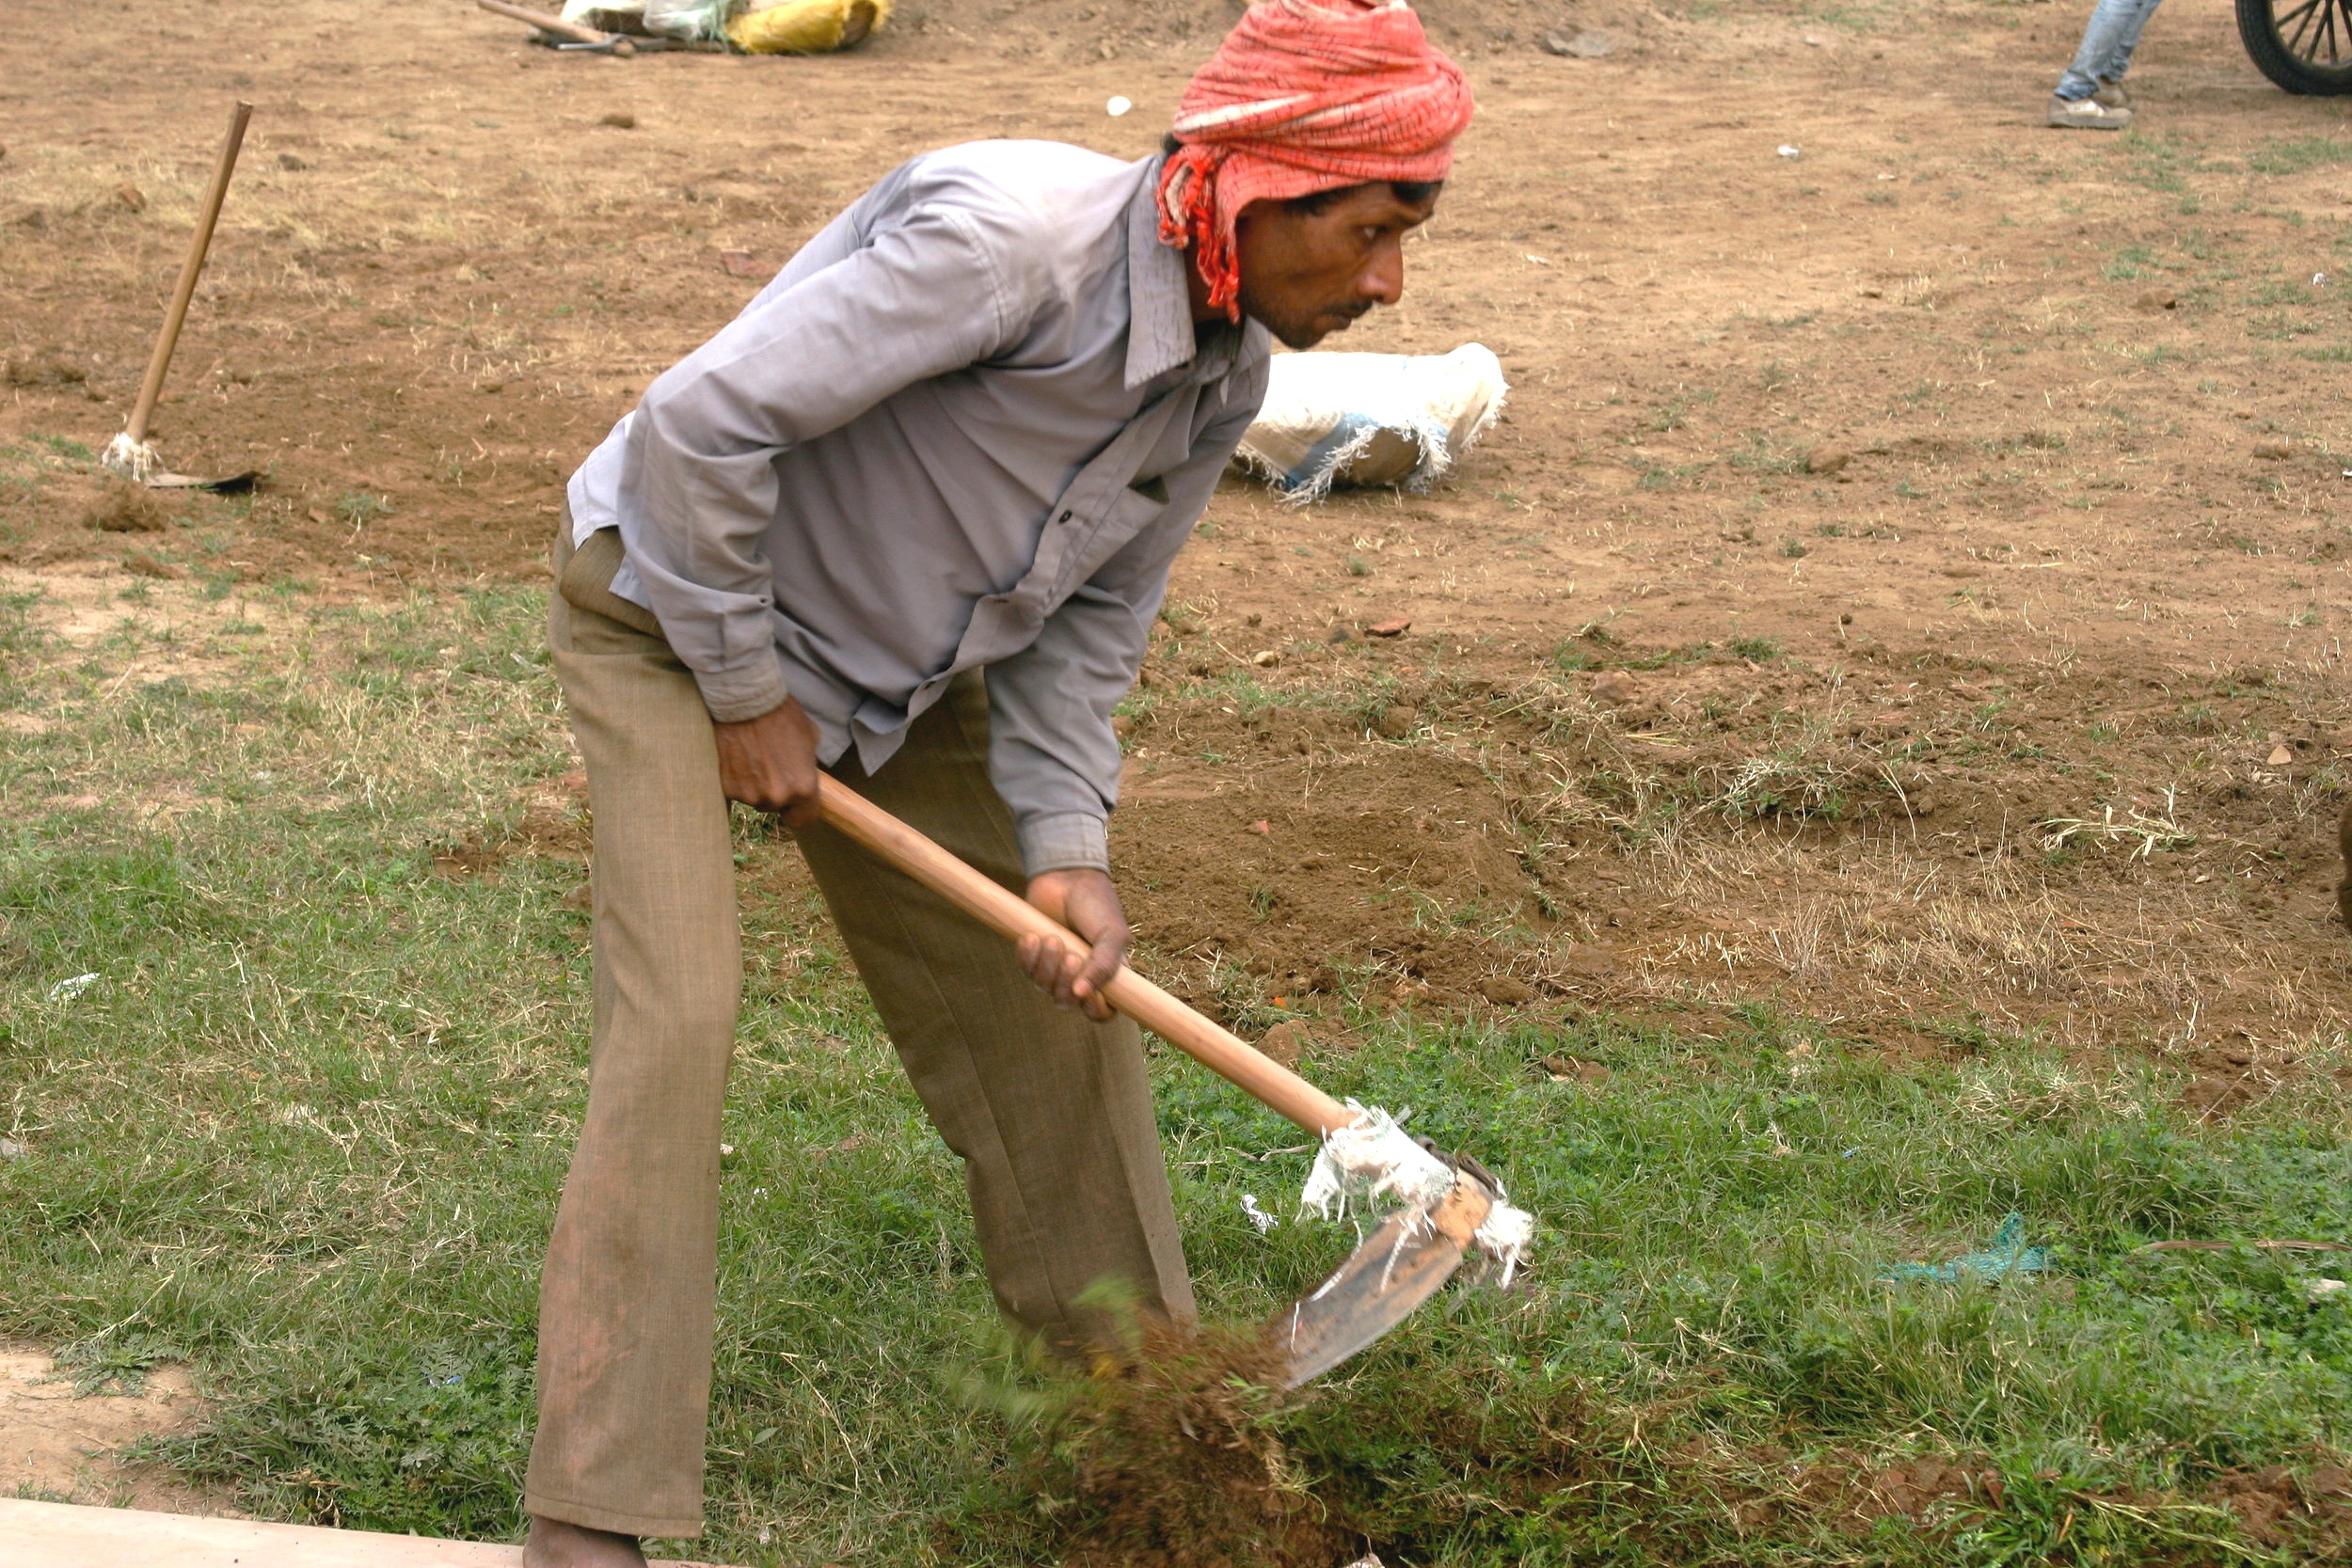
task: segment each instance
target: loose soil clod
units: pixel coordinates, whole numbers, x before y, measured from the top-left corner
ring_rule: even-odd
[[[1073,1413],[1069,1432],[1078,1497],[1091,1515],[1064,1557],[1071,1568],[1329,1568],[1360,1551],[1361,1539],[1295,1466],[1278,1433],[1278,1418],[1299,1396],[1282,1391],[1280,1352],[1258,1331],[1184,1331],[1154,1325],[1144,1330],[1136,1363],[1090,1386]]]
[[[162,502],[144,487],[126,481],[108,480],[85,510],[82,520],[85,526],[98,531],[120,533],[161,532],[168,524],[168,512]]]

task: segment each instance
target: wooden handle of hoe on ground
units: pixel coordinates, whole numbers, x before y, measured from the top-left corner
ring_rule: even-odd
[[[606,43],[610,35],[598,30],[500,0],[474,0],[481,9],[532,24],[549,34],[591,44]]]
[[[1358,1115],[1124,965],[1101,993],[1106,1002],[1283,1117],[1319,1137],[1357,1120]],[[819,776],[819,812],[821,819],[1010,940],[1035,935],[1059,942],[1083,954],[1089,945],[1058,923],[904,823],[830,777]]]
[[[143,441],[211,243],[253,105],[240,101],[235,103],[229,131],[210,189],[206,196],[167,317],[126,430],[133,444]]]

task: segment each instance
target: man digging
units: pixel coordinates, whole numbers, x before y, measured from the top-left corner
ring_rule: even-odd
[[[811,241],[731,325],[660,379],[570,481],[549,635],[595,809],[594,1015],[590,1101],[544,1269],[537,1431],[526,1482],[529,1565],[642,1564],[638,1537],[699,1534],[714,1306],[719,1134],[741,981],[727,801],[786,816],[928,1115],[963,1164],[991,1288],[1008,1318],[1059,1348],[1083,1349],[1102,1335],[1077,1300],[1097,1280],[1126,1281],[1146,1311],[1186,1322],[1194,1310],[1136,1029],[1100,998],[1129,941],[1104,847],[1120,760],[1110,715],[1136,674],[1169,568],[1265,391],[1270,335],[1302,350],[1403,292],[1402,234],[1429,216],[1471,107],[1466,82],[1400,0],[1278,0],[1249,11],[1185,91],[1167,153],[1131,165],[1056,143],[982,142],[921,156],[891,174]],[[814,820],[818,775],[827,769],[1072,927],[1091,951],[1029,942],[1016,951]]]

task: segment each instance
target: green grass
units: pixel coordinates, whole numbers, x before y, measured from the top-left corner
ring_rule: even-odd
[[[1978,1026],[1939,1025],[1964,1055],[1898,1069],[1826,1024],[1754,1008],[1682,1029],[1552,1010],[1479,1022],[1352,1013],[1363,1049],[1317,1066],[1331,1090],[1413,1112],[1414,1128],[1488,1161],[1543,1224],[1521,1287],[1454,1292],[1326,1382],[1280,1428],[1302,1475],[1369,1530],[1387,1561],[1427,1564],[2268,1561],[2202,1494],[2226,1470],[2311,1464],[2352,1443],[2352,1300],[2308,1294],[2324,1254],[2135,1254],[2152,1238],[2352,1238],[2352,1141],[2328,1064],[2227,1126],[2191,1120],[2157,1070],[2066,1062]],[[52,661],[22,634],[0,703],[47,721],[0,749],[0,1121],[27,1152],[0,1167],[0,1334],[67,1347],[76,1378],[95,1388],[184,1356],[220,1398],[205,1427],[161,1450],[264,1514],[428,1532],[511,1537],[528,1428],[536,1265],[583,1099],[588,972],[577,863],[519,851],[485,876],[437,876],[437,851],[509,839],[532,791],[569,768],[530,594],[488,594],[364,611],[278,606],[278,630],[231,682],[119,681],[135,627],[99,658]],[[1014,1419],[953,1160],[929,1131],[775,834],[743,822],[748,994],[726,1137],[707,1558],[755,1564],[1050,1561],[1068,1519],[1041,1513],[1057,1464]],[[1212,1317],[1248,1322],[1311,1285],[1353,1236],[1288,1221],[1262,1239],[1240,1208],[1245,1193],[1282,1214],[1305,1170],[1294,1132],[1185,1062],[1161,1055],[1153,1069],[1188,1246]],[[1869,1466],[1917,1454],[1967,1458],[2004,1478],[1998,1506],[1861,1522],[1820,1500]],[[2008,1284],[1887,1284],[1885,1266],[1974,1251],[2014,1211],[2055,1267]],[[1564,1053],[1611,1069],[1597,1089],[1541,1065]],[[52,999],[56,980],[96,972],[87,991]]]
[[[2352,162],[2352,142],[2328,137],[2307,137],[2289,139],[2274,139],[2247,158],[2248,168],[2259,173],[2276,175],[2291,175],[2315,168]]]

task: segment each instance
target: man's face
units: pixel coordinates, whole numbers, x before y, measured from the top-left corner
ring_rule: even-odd
[[[1431,216],[1438,192],[1418,205],[1399,201],[1389,183],[1380,182],[1345,191],[1316,212],[1298,213],[1277,201],[1253,202],[1239,215],[1235,232],[1242,309],[1292,349],[1307,350],[1379,304],[1396,304],[1404,289],[1403,235]]]

